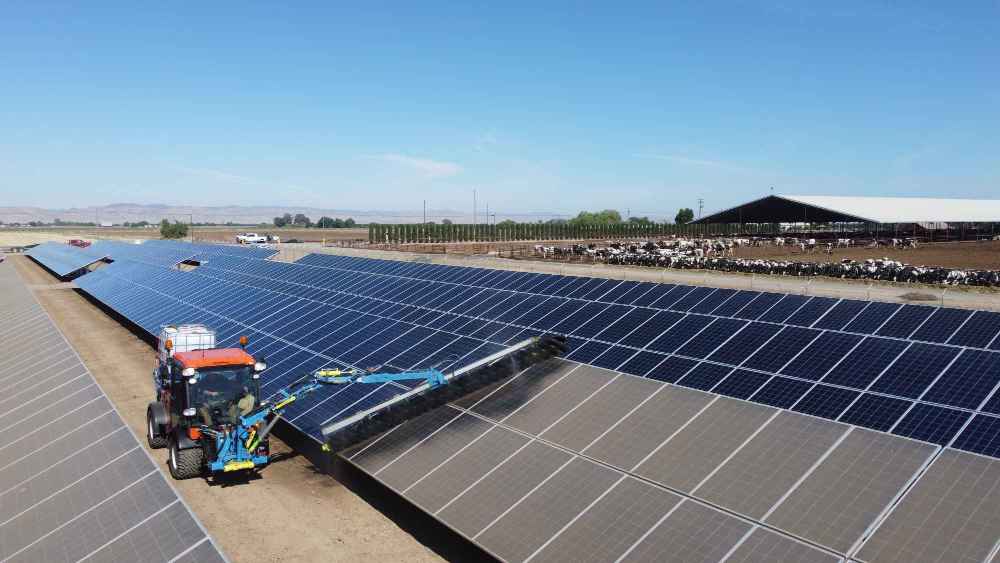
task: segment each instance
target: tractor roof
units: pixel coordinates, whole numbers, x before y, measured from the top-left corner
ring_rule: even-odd
[[[235,348],[228,349],[214,349],[175,353],[173,357],[183,368],[195,368],[193,369],[232,366],[247,366],[254,365],[255,361],[253,357],[241,349]]]

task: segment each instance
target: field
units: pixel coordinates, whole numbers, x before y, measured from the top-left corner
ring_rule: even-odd
[[[0,246],[18,246],[51,241],[64,241],[72,239],[83,239],[87,240],[100,239],[160,239],[159,228],[130,228],[116,227],[104,228],[82,227],[44,227],[42,228],[0,228]],[[342,242],[360,240],[367,240],[368,232],[367,228],[334,229],[268,228],[240,227],[194,227],[192,239],[196,242],[203,241],[233,243],[238,232],[272,233],[280,236],[282,241],[294,239],[311,242]]]
[[[802,253],[797,248],[793,250],[788,247],[744,247],[736,249],[735,256],[741,258],[756,258],[810,262],[828,262],[849,259],[860,261],[871,258],[886,258],[908,264],[922,266],[937,266],[953,268],[995,270],[1000,269],[1000,241],[981,241],[977,242],[955,242],[924,244],[915,249],[867,248],[834,249],[829,255],[824,251]]]

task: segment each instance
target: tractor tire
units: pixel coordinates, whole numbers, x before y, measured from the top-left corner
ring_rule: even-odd
[[[160,430],[154,420],[151,409],[147,409],[146,423],[147,431],[147,440],[150,447],[154,449],[160,449],[165,447],[169,444],[167,438],[160,433]]]
[[[203,472],[204,458],[204,451],[200,448],[180,449],[175,441],[171,441],[168,463],[169,469],[172,477],[178,480],[188,479],[202,476]]]

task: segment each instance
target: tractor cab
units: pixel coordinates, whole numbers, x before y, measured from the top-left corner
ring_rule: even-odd
[[[254,358],[241,349],[214,349],[208,350],[176,353],[173,357],[170,372],[178,375],[184,392],[175,397],[176,409],[182,416],[182,426],[203,425],[219,429],[225,426],[237,424],[240,416],[248,415],[259,403],[260,391],[258,365]]]
[[[216,471],[234,471],[227,453],[229,449],[237,450],[234,455],[240,463],[238,469],[251,469],[267,464],[269,453],[267,440],[256,441],[252,448],[238,448],[236,442],[246,442],[244,435],[255,431],[254,427],[246,425],[246,416],[261,410],[260,374],[267,366],[245,351],[247,339],[241,336],[239,348],[214,348],[215,333],[201,325],[166,326],[162,331],[154,376],[156,396],[147,409],[147,438],[152,448],[170,447],[169,469],[176,478],[186,478],[201,475],[206,468]]]

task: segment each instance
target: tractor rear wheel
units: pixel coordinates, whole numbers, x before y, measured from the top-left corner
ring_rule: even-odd
[[[147,425],[147,440],[150,447],[154,449],[160,449],[165,447],[169,444],[167,438],[163,436],[159,428],[154,419],[153,414],[151,409],[147,409],[147,414],[146,419]]]
[[[181,480],[202,476],[204,456],[203,450],[199,448],[180,449],[175,441],[171,441],[168,463],[170,472],[173,478]]]

